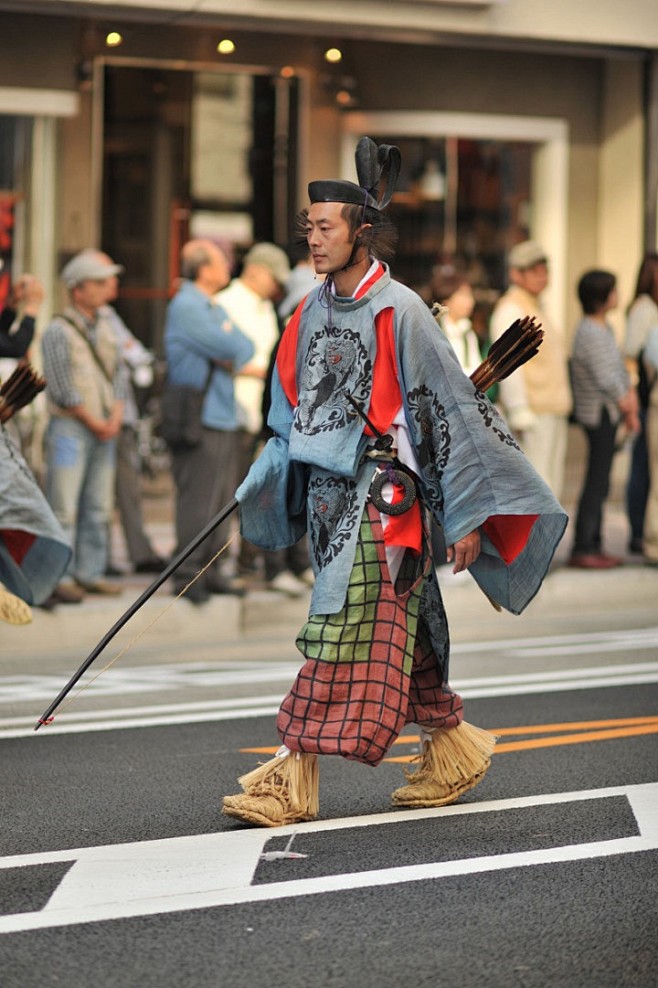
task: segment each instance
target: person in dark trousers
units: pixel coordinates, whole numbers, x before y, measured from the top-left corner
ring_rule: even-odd
[[[639,431],[638,401],[607,315],[618,304],[615,274],[602,270],[590,270],[581,277],[577,289],[584,316],[576,329],[571,360],[571,373],[574,404],[574,419],[584,430],[588,446],[586,473],[578,504],[575,528],[575,539],[569,565],[580,569],[607,569],[620,565],[622,560],[604,552],[602,546],[603,505],[608,495],[610,474],[615,450],[618,425],[622,421],[628,433],[634,434]]]
[[[229,267],[224,254],[212,241],[196,239],[184,244],[181,256],[182,285],[168,306],[164,339],[168,383],[175,386],[189,386],[205,393],[201,417],[202,428],[200,442],[194,446],[171,445],[172,468],[176,491],[176,518],[177,554],[183,550],[234,494],[237,474],[237,435],[238,423],[232,374],[248,363],[254,353],[253,343],[231,321],[221,306],[213,302],[214,295],[229,282]],[[199,571],[229,540],[229,524],[225,522],[189,556],[175,574],[175,593],[180,593]],[[203,604],[214,593],[232,593],[233,589],[216,564],[189,587],[184,597],[195,604]]]
[[[648,374],[643,355],[649,336],[658,325],[658,252],[649,252],[643,259],[639,269],[634,297],[627,310],[624,355],[631,364],[637,388],[640,407],[639,413],[641,428],[633,443],[626,493],[627,512],[631,530],[629,544],[629,552],[638,554],[643,552],[643,533],[650,480],[649,462],[646,429],[649,401],[649,391]]]

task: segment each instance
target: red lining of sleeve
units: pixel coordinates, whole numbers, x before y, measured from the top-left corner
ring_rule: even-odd
[[[3,539],[12,558],[19,566],[32,545],[36,539],[36,535],[19,530],[3,529],[0,533],[0,537]]]
[[[507,515],[492,516],[483,523],[482,528],[500,554],[504,562],[508,565],[512,563],[525,548],[531,531],[539,515],[534,514],[525,516]]]

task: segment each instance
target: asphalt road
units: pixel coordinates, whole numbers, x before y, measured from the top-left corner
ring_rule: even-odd
[[[465,696],[467,719],[501,734],[491,769],[482,783],[450,808],[410,811],[393,810],[389,797],[416,745],[414,729],[407,730],[387,761],[375,770],[336,759],[321,760],[321,819],[277,831],[244,828],[219,814],[220,796],[236,790],[236,778],[265,756],[247,749],[276,747],[272,714],[291,676],[294,654],[222,663],[201,652],[175,664],[144,655],[138,663],[110,671],[50,727],[33,732],[35,718],[62,683],[60,674],[0,677],[0,783],[3,801],[0,840],[0,983],[3,988],[31,988],[38,985],[198,988],[434,986],[462,988],[653,988],[658,979],[658,696],[657,627],[636,627],[455,644],[453,683]]]

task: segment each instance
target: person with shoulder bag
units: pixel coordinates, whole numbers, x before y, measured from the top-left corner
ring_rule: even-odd
[[[164,342],[168,371],[164,394],[161,433],[169,444],[176,492],[176,534],[179,553],[234,494],[237,474],[236,437],[238,425],[232,376],[249,362],[254,352],[254,344],[232,322],[221,307],[213,302],[213,296],[229,282],[229,266],[224,254],[212,241],[196,239],[184,244],[181,256],[182,284],[168,306]],[[202,567],[227,541],[229,529],[227,521],[181,564],[176,574],[175,592],[180,593]],[[215,565],[195,582],[186,593],[186,598],[197,605],[205,602],[212,593],[230,593],[234,590]]]

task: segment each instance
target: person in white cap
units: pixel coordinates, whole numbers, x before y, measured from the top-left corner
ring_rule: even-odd
[[[46,440],[46,494],[55,514],[71,541],[74,552],[65,579],[55,590],[55,598],[63,603],[79,602],[85,593],[116,594],[122,589],[104,578],[108,554],[108,532],[114,500],[116,441],[122,424],[123,400],[119,345],[114,330],[99,311],[108,297],[108,280],[123,270],[120,265],[109,265],[92,249],[86,249],[74,256],[63,269],[61,276],[68,292],[70,303],[61,314],[54,317],[42,336],[43,371],[47,381],[46,395],[50,417]]]
[[[255,348],[254,357],[235,377],[235,396],[239,422],[238,437],[238,483],[242,482],[252,464],[263,430],[262,406],[265,382],[272,353],[279,339],[279,324],[274,303],[280,298],[290,275],[289,262],[285,250],[270,242],[260,242],[253,245],[245,255],[240,275],[214,297],[232,320],[252,342]],[[306,585],[281,563],[279,554],[264,553],[265,580],[270,588],[292,597],[300,596],[307,591]],[[243,539],[239,565],[247,572],[255,567],[260,552]]]
[[[572,403],[569,381],[566,344],[560,332],[552,325],[541,303],[541,297],[549,281],[548,261],[543,247],[532,239],[513,245],[508,256],[510,286],[497,302],[492,315],[490,333],[492,341],[497,340],[512,322],[525,316],[533,316],[543,327],[544,339],[537,355],[500,384],[499,400],[508,423],[527,457],[558,498],[563,490],[567,448],[568,419]]]

